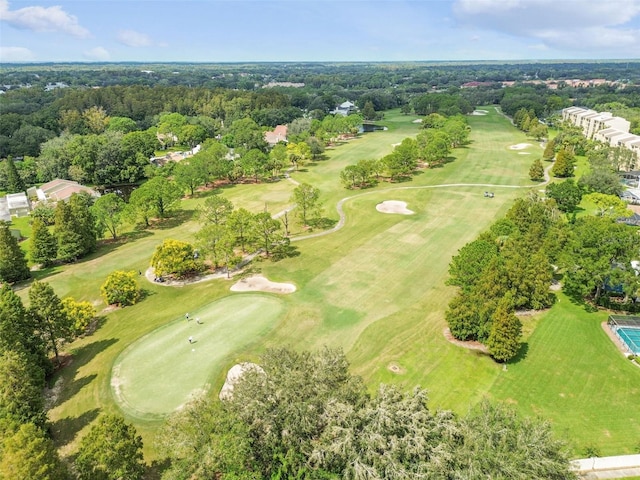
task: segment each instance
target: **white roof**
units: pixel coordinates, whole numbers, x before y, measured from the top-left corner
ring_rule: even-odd
[[[24,192],[18,192],[20,193],[8,194],[6,195],[6,199],[9,209],[22,208],[28,208],[29,206],[28,198]]]

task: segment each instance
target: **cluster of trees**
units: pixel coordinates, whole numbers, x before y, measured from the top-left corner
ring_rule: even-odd
[[[474,106],[465,98],[454,93],[429,93],[418,96],[410,101],[416,115],[425,116],[435,113],[442,115],[446,117],[472,113]]]
[[[463,145],[468,141],[470,130],[465,118],[461,115],[446,117],[438,113],[432,113],[423,118],[423,129],[414,139],[406,138],[400,144],[395,146],[393,152],[378,160],[363,160],[348,166],[340,173],[341,179],[346,188],[365,188],[376,184],[382,175],[388,177],[390,181],[397,181],[411,176],[418,167],[420,162],[430,167],[436,167],[446,162],[452,149]]]
[[[30,240],[30,259],[33,263],[45,266],[49,266],[56,261],[65,262],[72,262],[95,251],[99,232],[92,206],[93,198],[86,194],[73,194],[67,202],[58,202],[52,214],[50,207],[43,206],[36,211],[32,222],[32,234]],[[53,225],[51,230],[51,217],[53,217]]]
[[[157,277],[171,276],[181,278],[201,272],[206,268],[204,261],[209,261],[213,270],[222,267],[227,273],[241,262],[244,255],[251,250],[263,252],[265,256],[276,259],[295,254],[289,242],[290,224],[289,211],[293,208],[302,227],[317,224],[321,216],[320,190],[304,182],[294,189],[291,199],[294,206],[282,212],[278,220],[267,211],[254,214],[243,208],[235,209],[231,201],[224,197],[217,195],[209,196],[197,212],[202,228],[195,234],[196,244],[170,239],[166,240],[156,248],[151,260],[151,264]]]
[[[513,478],[517,479],[544,478],[573,479],[564,445],[552,436],[549,424],[521,418],[509,408],[484,402],[463,418],[447,411],[431,412],[428,407],[426,392],[418,388],[407,394],[392,386],[383,385],[370,396],[361,380],[349,373],[347,360],[340,351],[327,349],[314,353],[278,349],[266,351],[259,366],[248,368],[234,387],[232,395],[221,401],[201,397],[170,417],[160,435],[160,448],[170,464],[162,479],[217,478],[228,479],[298,478],[317,479],[342,478],[395,479],[418,478]]]
[[[43,395],[46,377],[53,372],[53,365],[49,360],[50,355],[54,356],[56,364],[60,365],[59,350],[60,342],[68,340],[85,331],[89,323],[97,314],[90,302],[78,302],[71,298],[60,299],[48,283],[34,281],[29,292],[29,308],[24,307],[21,300],[6,282],[0,289],[0,478],[34,478],[55,480],[69,478],[66,467],[60,460],[49,435]]]
[[[640,249],[640,240],[635,229],[615,220],[629,214],[625,204],[617,196],[598,193],[588,193],[588,200],[596,206],[595,214],[567,220],[559,212],[572,212],[582,196],[581,187],[571,180],[548,186],[546,201],[535,195],[517,200],[504,218],[498,221],[476,239],[463,247],[450,263],[448,284],[459,286],[460,290],[449,305],[446,316],[452,335],[460,340],[478,340],[486,345],[490,353],[497,361],[508,361],[518,354],[521,325],[514,312],[520,309],[540,309],[550,306],[555,299],[549,288],[553,280],[554,268],[563,276],[563,290],[578,301],[585,301],[607,305],[611,297],[619,298],[617,309],[634,309],[632,300],[640,295],[640,280],[631,264]]]
[[[541,309],[552,305],[554,298],[549,289],[553,279],[552,263],[557,261],[561,246],[555,241],[562,237],[559,232],[563,225],[554,200],[541,200],[536,194],[529,197],[517,200],[504,219],[499,220],[475,240],[464,246],[452,260],[449,270],[450,276],[448,283],[461,288],[450,303],[445,315],[452,335],[459,340],[476,340],[485,344],[493,357],[499,361],[508,361],[516,356],[520,348],[521,324],[514,311],[521,309]]]
[[[513,122],[515,126],[532,137],[539,141],[548,136],[548,127],[544,124],[540,122],[533,109],[528,110],[521,107],[513,116]]]

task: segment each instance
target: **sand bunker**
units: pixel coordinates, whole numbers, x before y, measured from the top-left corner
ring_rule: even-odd
[[[243,362],[235,365],[228,371],[225,382],[219,394],[220,401],[230,399],[233,395],[234,386],[247,371],[254,370],[259,373],[264,374],[264,370],[257,364],[248,362]]]
[[[421,119],[416,119],[411,122],[413,123],[422,123],[423,121],[423,119],[419,118]]]
[[[519,155],[529,155],[532,153],[528,152],[518,152]]]
[[[488,111],[484,110],[474,110],[472,113],[472,115],[487,115],[488,113]]]
[[[415,213],[415,212],[406,208],[407,203],[402,201],[389,200],[380,203],[376,205],[376,210],[382,213],[410,215]]]
[[[522,150],[532,145],[528,143],[518,143],[520,144],[513,145],[509,147],[509,149],[514,150]]]
[[[236,292],[259,291],[272,293],[287,294],[295,292],[296,288],[293,284],[287,283],[278,283],[270,281],[266,278],[260,275],[255,275],[241,279],[232,286],[229,290]]]

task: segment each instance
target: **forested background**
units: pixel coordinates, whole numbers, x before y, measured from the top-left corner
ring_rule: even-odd
[[[496,105],[530,136],[544,138],[553,127],[555,136],[531,168],[532,181],[544,179],[544,161],[556,161],[549,174],[564,181],[548,186],[545,199],[535,195],[516,201],[507,215],[458,252],[450,265],[450,283],[461,288],[446,312],[451,332],[458,339],[484,342],[495,361],[504,362],[517,356],[522,332],[516,310],[548,308],[556,300],[549,288],[559,267],[564,273],[565,292],[577,301],[595,305],[611,301],[615,293],[630,310],[640,289],[639,277],[628,266],[639,246],[635,230],[615,221],[628,213],[619,202],[619,171],[631,161],[619,151],[586,142],[579,131],[559,124],[560,109],[575,104],[626,117],[634,133],[640,133],[640,70],[634,62],[613,63],[485,64],[237,64],[215,65],[53,64],[0,66],[0,189],[10,193],[60,177],[114,192],[94,200],[79,194],[53,208],[44,207],[34,210],[29,261],[44,267],[73,262],[94,251],[104,236],[116,241],[125,220],[144,229],[168,216],[180,198],[215,182],[265,182],[313,160],[338,139],[358,134],[360,125],[380,120],[390,108],[424,117],[420,134],[401,143],[386,157],[350,165],[340,175],[346,189],[367,188],[379,181],[408,181],[417,168],[441,166],[451,149],[465,144],[469,133],[464,115],[479,105]],[[166,479],[403,478],[447,479],[522,478],[572,478],[564,445],[556,440],[546,422],[522,419],[509,408],[485,403],[465,416],[429,409],[425,391],[402,392],[389,385],[368,393],[359,378],[352,376],[342,351],[300,352],[285,350],[268,351],[225,402],[200,397],[167,420],[161,436],[162,465],[156,467]],[[0,478],[79,479],[140,479],[145,475],[141,437],[121,417],[104,415],[80,442],[71,464],[60,461],[51,439],[41,391],[52,371],[60,365],[58,345],[83,333],[97,313],[90,303],[59,299],[49,284],[34,281],[26,308],[9,284],[30,279],[28,261],[6,224],[0,228],[0,429]],[[269,257],[292,254],[286,229],[267,212],[252,214],[215,195],[197,211],[202,228],[195,236],[202,255],[214,265],[228,268],[250,249],[261,249]],[[156,273],[179,276],[202,272],[202,262],[190,243],[168,240],[153,254]],[[102,288],[108,304],[126,305],[138,301],[135,272],[114,272]],[[293,191],[303,227],[321,225],[316,189],[304,183]],[[289,142],[270,148],[263,133],[280,124],[289,125]],[[186,162],[155,163],[150,157],[201,147]],[[576,219],[576,207],[587,194],[599,214]],[[591,172],[573,181],[575,156],[586,156]],[[330,113],[343,101],[354,101],[360,112],[344,117]],[[604,79],[610,83],[594,86],[571,87],[573,79]],[[541,82],[554,79],[554,90]]]

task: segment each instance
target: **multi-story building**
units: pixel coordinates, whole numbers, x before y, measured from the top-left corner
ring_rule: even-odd
[[[636,161],[629,164],[627,167],[633,169],[639,162],[636,160],[640,159],[640,136],[629,133],[630,126],[630,122],[620,117],[615,117],[609,112],[597,112],[593,110],[577,107],[563,108],[562,115],[563,120],[581,128],[586,138],[592,139],[606,144],[612,147],[620,147],[628,149],[635,153]]]
[[[609,112],[599,112],[592,110],[579,107],[570,107],[563,109],[562,114],[563,120],[571,123],[582,128],[584,136],[592,140],[595,134],[601,130],[610,128],[629,133],[630,122],[620,117],[615,117]]]

